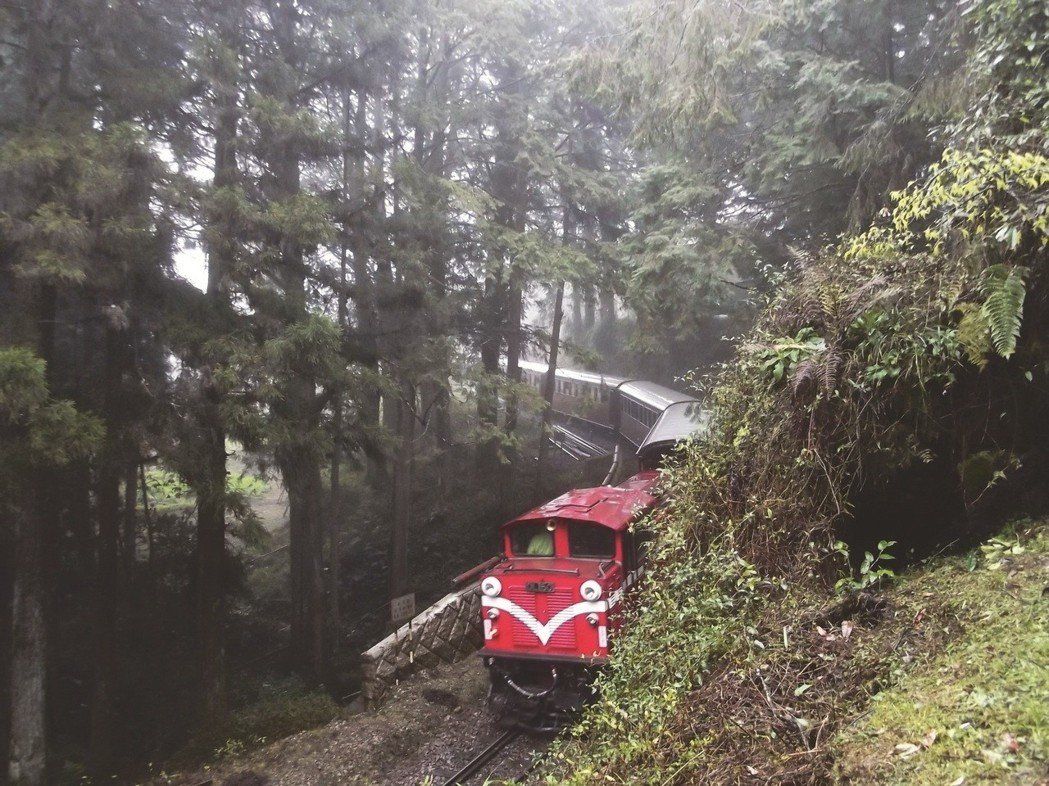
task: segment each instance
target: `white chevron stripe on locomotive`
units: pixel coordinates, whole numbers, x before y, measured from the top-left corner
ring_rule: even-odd
[[[604,612],[608,609],[605,601],[584,601],[576,603],[560,611],[544,625],[537,620],[532,614],[515,603],[504,597],[491,598],[487,596],[482,596],[482,606],[496,608],[506,612],[522,623],[538,638],[542,645],[546,646],[559,627],[569,620],[581,614],[593,612]]]

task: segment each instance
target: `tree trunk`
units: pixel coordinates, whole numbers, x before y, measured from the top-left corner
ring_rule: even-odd
[[[503,310],[500,305],[501,288],[492,276],[488,276],[485,281],[481,304],[479,349],[483,376],[477,387],[477,409],[480,426],[484,432],[477,445],[476,461],[478,474],[483,479],[493,477],[499,465],[499,442],[493,432],[498,428],[499,399],[496,381],[500,373],[499,362],[502,335],[501,316]]]
[[[343,413],[341,403],[336,404],[331,427],[335,435],[329,478],[330,492],[327,518],[328,564],[327,574],[328,624],[330,635],[331,656],[336,656],[341,640],[341,548],[340,537],[341,503],[341,467],[342,441],[340,436],[343,426]]]
[[[337,652],[341,638],[340,581],[341,553],[339,532],[341,500],[341,461],[343,446],[343,392],[341,388],[335,392],[333,407],[332,424],[333,442],[329,481],[330,493],[327,517],[328,562],[327,587],[330,640],[333,657]],[[348,215],[351,193],[352,161],[349,147],[351,128],[349,93],[345,91],[342,96],[343,106],[341,195],[344,213]],[[344,221],[340,242],[339,286],[337,296],[337,319],[341,334],[345,334],[348,324],[348,290],[349,228]]]
[[[97,545],[96,609],[93,634],[95,664],[90,736],[90,758],[92,771],[100,777],[109,775],[112,771],[114,754],[113,701],[116,672],[116,606],[118,594],[118,539],[120,512],[119,495],[119,475],[113,468],[103,468],[97,490],[99,523]]]
[[[481,329],[480,355],[486,377],[484,389],[479,391],[478,410],[482,427],[494,431],[497,425],[498,413],[498,392],[494,386],[499,372],[499,353],[503,339],[517,344],[516,349],[508,345],[508,373],[512,364],[516,375],[520,349],[521,275],[509,248],[503,248],[503,273],[498,281],[491,275],[486,277]],[[495,223],[506,230],[518,233],[524,213],[527,181],[518,158],[522,143],[520,108],[517,103],[521,90],[521,67],[516,61],[508,60],[497,69],[500,89],[494,124],[496,130],[491,179],[491,191],[497,202],[494,217]],[[499,440],[494,434],[479,447],[479,458],[487,474],[497,466]],[[507,398],[508,432],[517,426],[516,402],[512,393]]]
[[[138,459],[136,455],[126,463],[124,477],[124,492],[123,503],[124,507],[123,530],[121,538],[121,557],[123,574],[125,579],[129,579],[133,571],[136,558],[137,532]]]
[[[373,368],[377,366],[379,354],[378,343],[378,315],[375,300],[375,288],[369,263],[370,253],[366,232],[362,230],[354,231],[346,227],[352,259],[353,285],[351,296],[353,300],[357,335],[362,354],[368,357]],[[366,385],[357,406],[359,420],[364,430],[364,450],[367,459],[366,470],[370,485],[374,488],[383,488],[387,486],[385,459],[375,436],[380,421],[381,397],[378,386]],[[368,190],[367,145],[371,132],[367,118],[368,92],[362,88],[356,91],[354,126],[355,138],[353,208],[355,221],[357,212],[364,215]]]
[[[615,350],[616,346],[615,340],[617,324],[617,318],[614,292],[610,289],[602,288],[599,295],[599,314],[597,335],[595,337],[595,348],[600,352],[607,355]]]
[[[391,525],[389,591],[391,600],[408,592],[408,547],[411,516],[413,455],[415,430],[415,389],[410,383],[402,383],[400,390],[401,396],[397,409],[397,434],[398,442],[395,454],[391,512]]]
[[[521,377],[519,364],[522,350],[522,324],[523,296],[519,272],[515,271],[511,274],[509,292],[507,338],[507,364],[506,373],[510,386],[506,398],[505,431],[511,437],[516,430],[518,419],[518,395],[515,386],[520,383]]]
[[[25,507],[14,512],[12,525],[10,651],[1,653],[10,655],[10,670],[2,673],[9,678],[7,694],[10,708],[9,722],[0,726],[8,734],[6,775],[12,786],[37,786],[45,783],[47,771],[47,705],[46,682],[48,658],[48,622],[51,616],[48,578],[54,575],[58,527],[58,509],[55,503],[55,472],[40,467],[30,482]],[[36,294],[37,352],[45,362],[45,372],[49,390],[55,391],[55,329],[57,313],[57,293],[54,286],[45,283]],[[42,28],[50,14],[50,2],[46,0],[35,8],[39,17],[31,27],[29,40],[43,41]]]
[[[323,579],[323,527],[321,470],[322,455],[314,443],[319,431],[320,404],[317,392],[317,380],[309,372],[298,370],[282,383],[282,402],[273,410],[286,434],[275,452],[288,495],[289,507],[291,626],[290,652],[293,665],[308,682],[316,682],[324,679],[327,662],[323,636],[326,622]],[[309,303],[306,286],[307,269],[304,249],[299,239],[289,232],[274,236],[280,255],[279,278],[284,298],[280,313],[286,328],[309,317]],[[266,161],[273,175],[267,196],[274,202],[285,202],[301,195],[302,155],[298,139],[269,131],[266,141],[270,147]],[[294,73],[300,70],[299,10],[294,0],[277,0],[272,11],[275,42],[284,66]],[[299,110],[297,93],[286,93],[282,87],[275,97],[282,102],[284,111],[293,113]]]
[[[201,722],[205,729],[218,729],[226,713],[224,650],[222,630],[225,614],[224,591],[226,488],[226,462],[225,433],[220,415],[221,395],[211,378],[210,369],[205,369],[202,394],[202,417],[205,463],[204,476],[197,489],[196,610]]]
[[[10,690],[10,734],[7,773],[12,786],[43,786],[46,774],[45,681],[46,646],[43,530],[42,522],[29,514],[15,516],[14,529]]]
[[[321,471],[319,457],[308,447],[281,452],[278,459],[288,496],[291,563],[291,657],[295,669],[312,683],[322,680],[326,673],[326,658],[324,632],[326,622],[323,579],[323,536],[321,503],[322,495]]]
[[[537,457],[536,490],[537,494],[541,494],[543,463],[552,409],[556,378],[556,371],[558,359],[561,328],[563,319],[563,306],[565,283],[562,279],[558,284],[555,294],[548,361],[548,369],[543,382],[543,391],[544,405],[542,414]]]
[[[450,65],[438,65],[438,75],[434,85],[434,102],[440,104],[443,112],[442,119],[429,140],[429,149],[425,150],[425,141],[421,122],[417,127],[417,150],[420,157],[419,166],[431,176],[446,178],[451,162],[447,139],[456,137],[455,118],[451,105],[450,90],[451,80]],[[437,445],[443,448],[451,442],[450,399],[448,382],[450,370],[451,354],[447,346],[438,340],[435,347],[436,356],[431,378],[440,375],[440,379],[430,379],[423,383],[421,393],[423,410],[427,415],[427,425]],[[450,326],[445,304],[448,292],[447,276],[451,252],[445,237],[439,235],[431,240],[427,266],[430,275],[434,304],[428,312],[430,334],[439,338],[447,335]],[[421,92],[426,89],[429,48],[426,57],[418,60],[417,83]],[[447,36],[442,35],[437,50],[446,61],[452,57],[453,49]],[[443,213],[449,209],[447,198],[442,198],[437,207]],[[447,464],[442,462],[442,469],[447,470]]]
[[[105,326],[104,375],[106,436],[103,447],[96,490],[98,519],[96,559],[95,616],[93,631],[95,667],[90,732],[90,761],[93,772],[100,777],[109,775],[112,771],[114,754],[113,699],[116,675],[117,634],[116,619],[118,594],[120,510],[120,472],[124,458],[121,400],[123,357],[124,351],[122,337],[116,328],[109,324]]]
[[[55,50],[49,30],[53,21],[53,0],[36,0],[28,6],[25,40],[26,46],[26,66],[23,82],[28,114],[31,122],[39,122],[53,97],[51,93]]]
[[[583,292],[580,284],[574,282],[572,286],[572,314],[569,327],[569,337],[573,340],[579,340],[582,335],[583,325],[582,309],[583,303]]]
[[[200,696],[198,703],[200,722],[205,729],[217,729],[225,718],[227,707],[223,626],[225,619],[224,575],[225,561],[227,460],[225,427],[222,415],[223,393],[213,376],[213,369],[208,366],[201,370],[200,405],[201,434],[204,463],[197,489],[197,544],[195,565],[197,657]],[[213,85],[215,93],[214,172],[213,186],[216,190],[235,187],[239,181],[239,169],[236,155],[240,112],[236,87],[228,84]],[[205,217],[214,230],[209,234],[207,300],[216,324],[225,324],[230,318],[229,278],[236,260],[235,229],[229,225],[226,216],[221,214]],[[220,33],[225,44],[237,52],[239,35],[236,28],[239,19],[222,19]]]

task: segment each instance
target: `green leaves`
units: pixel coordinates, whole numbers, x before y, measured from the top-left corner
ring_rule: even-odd
[[[986,269],[983,287],[986,298],[982,308],[982,313],[987,322],[995,349],[1003,358],[1008,359],[1015,352],[1021,328],[1026,288],[1024,278],[1028,269],[1024,267],[1009,267],[998,263]]]
[[[757,350],[756,355],[763,368],[777,384],[783,382],[790,373],[802,362],[826,351],[826,341],[811,328],[806,327],[801,329],[795,337],[776,340],[772,346]]]
[[[894,559],[889,550],[892,546],[896,545],[896,541],[882,540],[877,545],[877,554],[867,551],[854,577],[851,572],[846,572],[836,584],[835,589],[839,592],[853,592],[863,590],[883,580],[889,580],[895,578],[895,572],[885,566],[885,563]],[[837,552],[847,554],[847,549],[840,541],[834,546]]]

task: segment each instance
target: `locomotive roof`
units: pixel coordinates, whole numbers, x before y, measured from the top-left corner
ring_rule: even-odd
[[[637,454],[640,457],[647,453],[675,443],[707,428],[710,415],[709,411],[704,409],[698,400],[676,402],[667,407],[658,419],[638,449]]]
[[[628,396],[658,411],[662,411],[672,404],[682,402],[696,401],[694,397],[653,382],[643,381],[627,381],[619,387],[620,393]]]
[[[656,502],[651,490],[658,479],[657,472],[647,471],[634,476],[619,486],[603,486],[592,488],[572,490],[508,522],[504,527],[527,521],[544,520],[556,518],[590,522],[617,531],[626,530],[639,513],[651,507]]]
[[[594,372],[556,367],[555,372],[555,377],[594,384],[603,384],[608,387],[616,387],[625,382],[625,378]],[[548,364],[539,362],[520,360],[519,364],[520,368],[531,371],[546,374],[548,370]]]

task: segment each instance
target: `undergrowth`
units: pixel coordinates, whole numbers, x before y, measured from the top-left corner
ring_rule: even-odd
[[[340,716],[340,709],[328,694],[321,690],[310,690],[297,678],[287,678],[264,684],[255,700],[232,712],[220,727],[203,731],[174,758],[172,764],[190,766],[198,761],[234,757],[265,744],[311,728],[321,726]]]

